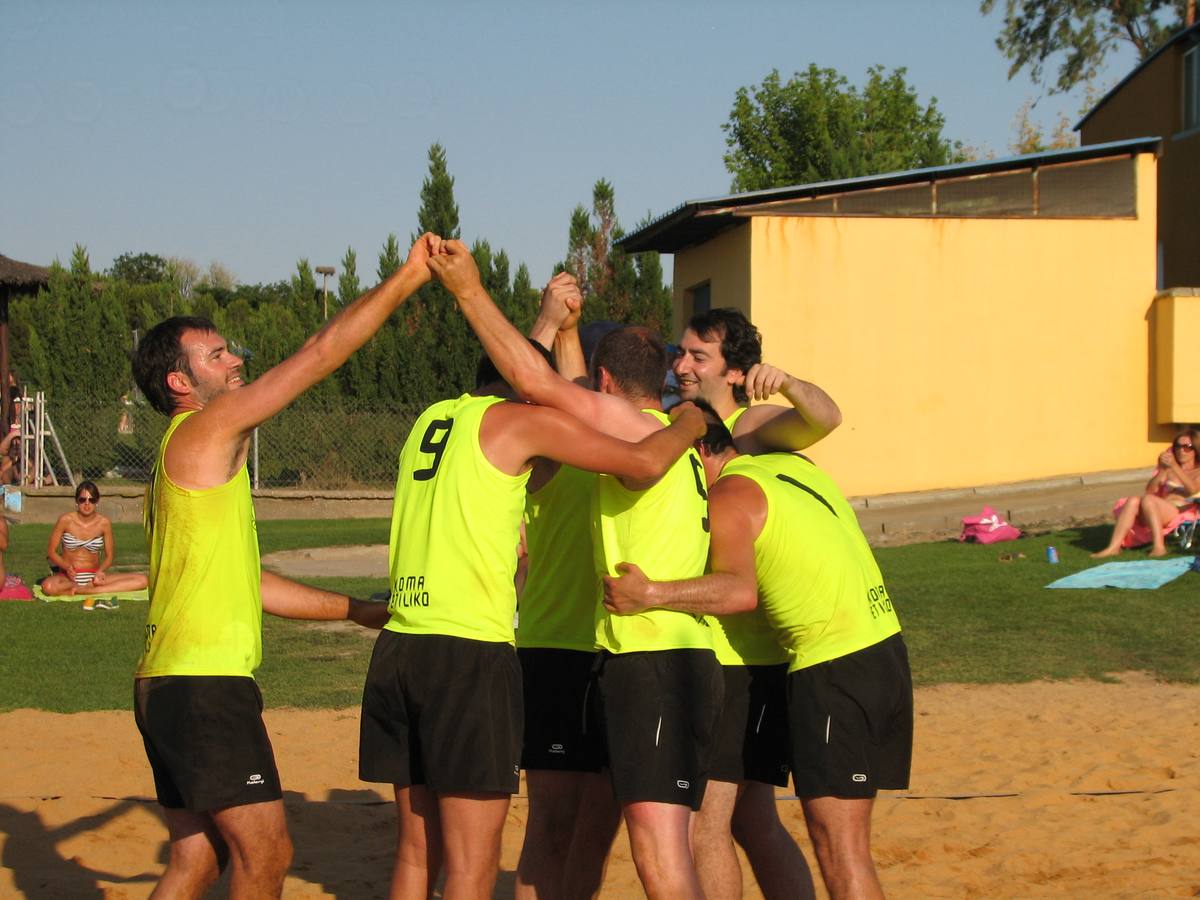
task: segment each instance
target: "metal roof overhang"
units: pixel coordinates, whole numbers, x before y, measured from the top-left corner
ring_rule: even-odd
[[[994,160],[985,160],[744,193],[687,202],[619,240],[616,244],[629,253],[650,251],[673,253],[704,242],[740,225],[753,208],[786,201],[958,178],[1115,156],[1157,151],[1160,141],[1159,137],[1147,137]]]

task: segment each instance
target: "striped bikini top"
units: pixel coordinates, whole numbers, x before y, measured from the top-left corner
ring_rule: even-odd
[[[76,537],[69,532],[64,532],[61,538],[62,547],[67,550],[75,550],[82,549],[94,553],[101,553],[104,549],[104,539],[103,535],[99,535],[89,540],[84,541]]]

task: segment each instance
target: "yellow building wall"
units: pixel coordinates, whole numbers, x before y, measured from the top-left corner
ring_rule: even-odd
[[[750,268],[751,228],[748,221],[699,246],[675,254],[673,278],[673,317],[677,326],[689,320],[693,312],[690,301],[691,290],[703,283],[710,283],[711,307],[734,307],[749,315],[751,288]]]
[[[764,359],[827,389],[841,406],[845,423],[810,454],[853,496],[1007,482],[1065,474],[1150,466],[1173,431],[1152,421],[1149,312],[1155,296],[1155,162],[1145,153],[1138,159],[1139,213],[1137,220],[929,219],[809,217],[756,217],[745,227],[675,256],[676,312],[680,314],[686,288],[711,280],[713,306],[738,305],[749,281],[749,315],[764,335]],[[749,240],[749,279],[742,254]]]
[[[1200,378],[1197,374],[1197,341],[1200,337],[1200,288],[1182,288],[1163,292],[1155,299],[1151,320],[1154,345],[1154,398],[1155,420],[1160,423],[1200,423]]]

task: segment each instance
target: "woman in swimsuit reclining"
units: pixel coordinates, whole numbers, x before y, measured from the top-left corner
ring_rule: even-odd
[[[111,521],[96,511],[100,496],[97,486],[92,481],[83,481],[77,487],[75,496],[76,510],[62,515],[58,520],[49,538],[48,557],[57,571],[42,582],[42,591],[51,597],[71,594],[88,595],[83,608],[91,610],[96,605],[92,594],[136,591],[147,587],[147,576],[139,573],[112,573],[108,571],[116,557]]]

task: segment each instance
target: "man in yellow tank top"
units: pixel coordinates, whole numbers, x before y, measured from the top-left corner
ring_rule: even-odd
[[[630,834],[635,863],[648,896],[700,897],[702,893],[688,841],[689,818],[703,796],[710,745],[721,696],[720,673],[705,618],[669,611],[653,611],[626,621],[616,621],[598,608],[595,640],[603,652],[598,682],[606,725],[606,742],[614,789]],[[479,283],[477,272],[465,267],[437,272],[456,299],[495,364],[522,398],[574,414],[610,434],[632,441],[662,430],[667,418],[661,407],[661,391],[669,362],[663,342],[645,329],[623,329],[602,340],[592,361],[595,392],[567,381],[554,372],[500,313]],[[631,555],[666,579],[701,575],[707,554],[706,498],[699,459],[689,453],[661,479],[639,480],[599,477],[593,500],[593,541],[598,575]]]
[[[599,720],[598,691],[594,690],[596,581],[591,543],[591,500],[596,474],[539,459],[529,480],[525,519],[527,574],[519,599],[518,654],[522,670],[525,722],[521,766],[524,771],[528,809],[515,886],[516,900],[550,896],[587,897],[597,894],[603,881],[607,858],[620,824],[620,811],[605,764],[606,750]],[[553,346],[557,371],[566,379],[587,381],[586,363],[599,339],[618,325],[600,322],[578,331],[579,306],[565,319],[560,318],[557,291],[562,275],[554,277],[543,293],[541,309],[529,336],[548,349]]]
[[[911,677],[898,619],[873,556],[851,508],[832,480],[803,457],[790,454],[739,455],[724,424],[710,411],[708,432],[700,446],[709,483],[712,536],[711,573],[700,578],[667,583],[650,580],[636,565],[621,566],[620,578],[605,578],[605,604],[616,613],[635,614],[648,607],[676,608],[701,614],[736,615],[761,606],[788,656],[788,719],[794,784],[803,806],[825,885],[832,897],[883,897],[869,850],[871,809],[876,791],[908,787],[912,739],[912,698]],[[794,893],[811,892],[811,885],[797,884]]]
[[[433,888],[444,856],[447,896],[489,896],[497,874],[501,833],[512,793],[517,789],[522,728],[521,680],[513,643],[516,548],[526,485],[534,459],[546,458],[580,468],[652,483],[674,467],[704,426],[696,409],[685,412],[671,428],[648,430],[634,443],[604,435],[560,410],[503,401],[510,391],[483,365],[476,394],[436,403],[419,417],[401,452],[390,547],[391,618],[377,642],[364,690],[360,747],[360,777],[394,785],[400,833],[392,883],[392,896],[421,896]],[[467,247],[451,240],[430,266],[447,285],[478,284],[478,271]],[[539,352],[522,339],[541,365],[547,365]]]
[[[733,843],[734,829],[766,898],[794,896],[794,884],[811,879],[803,855],[780,820],[775,801],[775,785],[786,784],[788,769],[774,737],[787,723],[780,699],[786,690],[785,665],[749,664],[735,645],[746,645],[764,662],[769,655],[755,645],[754,636],[770,632],[760,613],[728,619],[739,633],[732,645],[718,628],[716,647],[726,686],[715,751],[713,771],[695,827],[696,858],[703,887],[710,897],[741,896],[741,872]],[[695,314],[684,327],[672,366],[681,399],[704,399],[718,412],[742,453],[805,450],[837,428],[842,419],[836,403],[819,387],[763,362],[761,334],[738,309],[719,308]],[[749,401],[765,401],[779,394],[790,406]]]
[[[740,453],[803,450],[828,435],[842,422],[839,407],[823,389],[762,361],[762,340],[758,330],[738,309],[718,308],[692,316],[682,334],[672,366],[681,400],[703,399],[728,423]],[[751,406],[749,401],[765,401],[778,394],[791,406],[766,403]]]
[[[301,585],[260,570],[259,550],[246,461],[252,431],[342,364],[430,275],[427,261],[439,240],[424,234],[413,246],[403,267],[327,322],[297,352],[249,384],[242,379],[242,362],[209,320],[181,316],[159,323],[142,338],[134,358],[134,376],[148,401],[172,420],[162,440],[145,503],[144,518],[150,553],[150,602],[142,656],[135,673],[135,719],[143,737],[170,835],[170,855],[157,890],[165,896],[200,896],[230,866],[230,897],[279,897],[292,852],[272,749],[261,718],[262,700],[252,675],[261,658],[261,613],[307,619],[349,619],[378,629],[386,619],[385,607]]]

